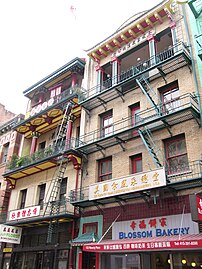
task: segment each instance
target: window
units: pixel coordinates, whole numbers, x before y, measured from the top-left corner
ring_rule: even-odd
[[[83,233],[93,233],[97,234],[98,228],[98,223],[96,222],[92,222],[94,223],[84,223],[83,226]]]
[[[138,103],[134,105],[130,108],[131,110],[131,117],[132,123],[131,121],[132,127],[133,127],[137,125],[140,121],[141,120],[139,115],[140,109],[140,103]],[[134,130],[133,132],[133,136],[137,136],[138,134],[138,130]]]
[[[25,190],[21,190],[20,193],[20,209],[21,209],[25,208],[26,197],[27,193],[27,189],[23,189]]]
[[[40,209],[43,209],[43,205],[44,201],[45,193],[46,184],[42,184],[38,186],[39,188],[39,198],[38,205],[40,205]]]
[[[173,174],[187,171],[188,169],[189,171],[188,164],[188,158],[187,154],[186,143],[184,135],[182,135],[165,141],[165,149],[166,157],[168,168],[168,174]]]
[[[179,109],[180,107],[180,96],[178,84],[179,83],[175,82],[168,85],[165,86],[167,87],[163,87],[160,89],[161,95],[162,105],[163,105],[162,109],[163,111],[161,112],[167,113],[171,112],[171,113]]]
[[[46,142],[47,141],[42,141],[44,142],[39,143],[39,147],[38,148],[39,150],[43,150],[45,148]]]
[[[99,181],[104,181],[112,178],[112,158],[110,158],[112,157],[100,160],[98,166],[99,164],[99,170],[98,168],[99,174]]]
[[[132,174],[133,174],[137,173],[142,172],[142,154],[137,154],[139,155],[135,155],[131,157],[132,169]]]
[[[3,146],[2,155],[2,163],[6,162],[7,160],[8,153],[9,147],[9,143],[7,143]]]
[[[113,117],[112,110],[108,111],[110,112],[104,113],[104,114],[100,116],[101,126],[101,137],[105,137],[112,134],[113,132]]]
[[[60,202],[65,203],[66,198],[67,184],[67,178],[63,178],[61,183],[60,190],[59,198]]]

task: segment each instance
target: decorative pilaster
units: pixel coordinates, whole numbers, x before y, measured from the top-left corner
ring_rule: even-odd
[[[148,35],[147,39],[149,43],[149,48],[150,60],[151,58],[150,63],[152,65],[156,64],[156,49],[155,45],[156,41],[154,36],[155,35],[152,34]]]
[[[97,85],[96,92],[101,92],[102,90],[103,81],[103,77],[104,71],[102,67],[99,66],[101,65],[97,65],[95,69],[97,73]]]
[[[77,74],[76,73],[72,73],[71,78],[71,86],[74,87],[76,86],[77,82]]]
[[[36,147],[38,138],[40,135],[38,132],[34,131],[32,133],[32,139],[30,151],[30,156],[32,154],[36,151]]]
[[[119,82],[120,74],[120,67],[121,61],[115,56],[113,56],[111,60],[112,64],[112,85],[117,84]]]
[[[176,23],[173,21],[171,21],[170,24],[171,33],[172,37],[173,47],[173,51],[175,54],[178,50],[177,41],[178,43],[177,38]]]

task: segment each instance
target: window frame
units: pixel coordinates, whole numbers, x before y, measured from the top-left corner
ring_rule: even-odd
[[[90,227],[95,227],[96,229],[95,234],[98,234],[98,222],[91,222],[89,223],[83,223],[83,231],[82,232],[83,234],[86,233],[87,228]]]
[[[179,173],[188,172],[190,170],[189,167],[188,158],[188,154],[187,149],[186,140],[184,135],[180,135],[171,138],[164,141],[165,151],[165,156],[167,164],[168,175],[181,174]],[[170,144],[176,143],[175,146],[177,149],[177,143],[180,141],[184,141],[185,143],[186,152],[174,155],[170,157],[168,155],[169,153],[168,148]],[[175,159],[179,160],[177,159],[183,156],[186,156],[187,158],[187,163],[185,163],[185,169],[177,168],[177,171],[171,171],[172,169],[170,168],[172,168],[170,164],[170,160]]]
[[[24,190],[20,190],[20,200],[19,209],[24,209],[25,208],[27,193],[27,189],[22,189]]]
[[[132,174],[141,173],[143,171],[142,160],[142,154],[140,154],[142,153],[131,156],[131,168]],[[141,159],[141,171],[137,172],[137,161],[140,161]]]
[[[159,89],[162,105],[162,112],[167,113],[171,112],[171,113],[179,109],[180,106],[175,107],[175,104],[176,102],[180,102],[180,91],[178,81],[175,81],[167,85],[162,87]],[[167,102],[166,98],[166,94],[168,93],[172,94],[173,92],[177,92],[177,90],[179,94],[178,97],[174,98],[173,99],[171,95],[170,101],[169,99]],[[171,106],[171,109],[170,109],[166,107]]]
[[[42,211],[44,202],[46,188],[46,184],[44,183],[45,184],[38,185],[39,191],[38,205],[40,205],[40,208]],[[44,187],[44,190],[41,188]]]
[[[106,137],[112,134],[113,134],[113,130],[111,132],[110,129],[111,128],[113,129],[113,112],[114,111],[110,110],[106,112],[105,113],[100,115],[100,123],[101,137]],[[104,126],[105,121],[109,121],[109,119],[112,119],[112,123],[105,126],[105,124]],[[107,132],[106,134],[106,129],[107,130],[110,130],[108,131]]]
[[[102,182],[107,180],[112,179],[112,157],[109,157],[102,159],[98,161],[98,182]],[[105,164],[103,163],[107,163],[109,164],[108,167],[108,172],[101,174],[102,167],[101,169],[102,164]],[[103,180],[102,178],[105,177],[107,176],[108,178]],[[111,166],[111,171],[109,171],[109,167]],[[111,178],[110,176],[111,174]]]
[[[1,163],[5,163],[6,162],[8,157],[9,147],[10,143],[9,142],[5,144],[4,144],[2,148],[2,152]]]
[[[66,200],[67,188],[68,178],[66,177],[65,176],[62,180],[60,187],[59,194],[59,200],[60,202],[64,202]],[[66,190],[63,190],[64,189]]]

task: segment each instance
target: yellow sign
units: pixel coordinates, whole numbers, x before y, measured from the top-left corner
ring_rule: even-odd
[[[12,248],[4,248],[3,251],[5,253],[11,253],[12,252]]]

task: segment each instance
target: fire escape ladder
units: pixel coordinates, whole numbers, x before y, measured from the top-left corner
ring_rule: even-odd
[[[72,107],[72,103],[68,102],[66,106],[64,112],[62,119],[59,123],[56,130],[55,135],[54,144],[55,142],[55,148],[60,149],[62,148],[63,144],[63,140],[66,134],[67,129],[68,125],[68,120],[71,113]]]
[[[63,156],[59,157],[56,168],[49,186],[50,186],[48,191],[47,193],[48,197],[45,209],[44,210],[44,217],[48,211],[51,218],[50,218],[49,226],[48,228],[47,243],[51,243],[52,242],[53,234],[56,230],[58,225],[58,221],[57,218],[52,218],[53,217],[58,215],[60,211],[60,202],[58,201],[57,200],[61,185],[68,163],[68,159],[65,155],[63,150]],[[63,149],[62,145],[64,136],[65,136],[68,124],[68,119],[70,118],[72,109],[72,104],[68,103],[66,106],[62,120],[57,126],[55,143],[55,147],[60,149],[59,150]]]
[[[157,168],[162,167],[162,165],[158,157],[160,150],[155,144],[150,130],[145,127],[144,126],[144,130],[140,130],[139,128],[138,132],[143,142],[147,149],[155,164]]]
[[[160,113],[159,106],[158,108],[159,100],[159,99],[157,95],[153,89],[152,88],[147,79],[143,76],[139,77],[141,78],[136,79],[136,81],[140,88],[147,98],[150,103],[157,113]]]

